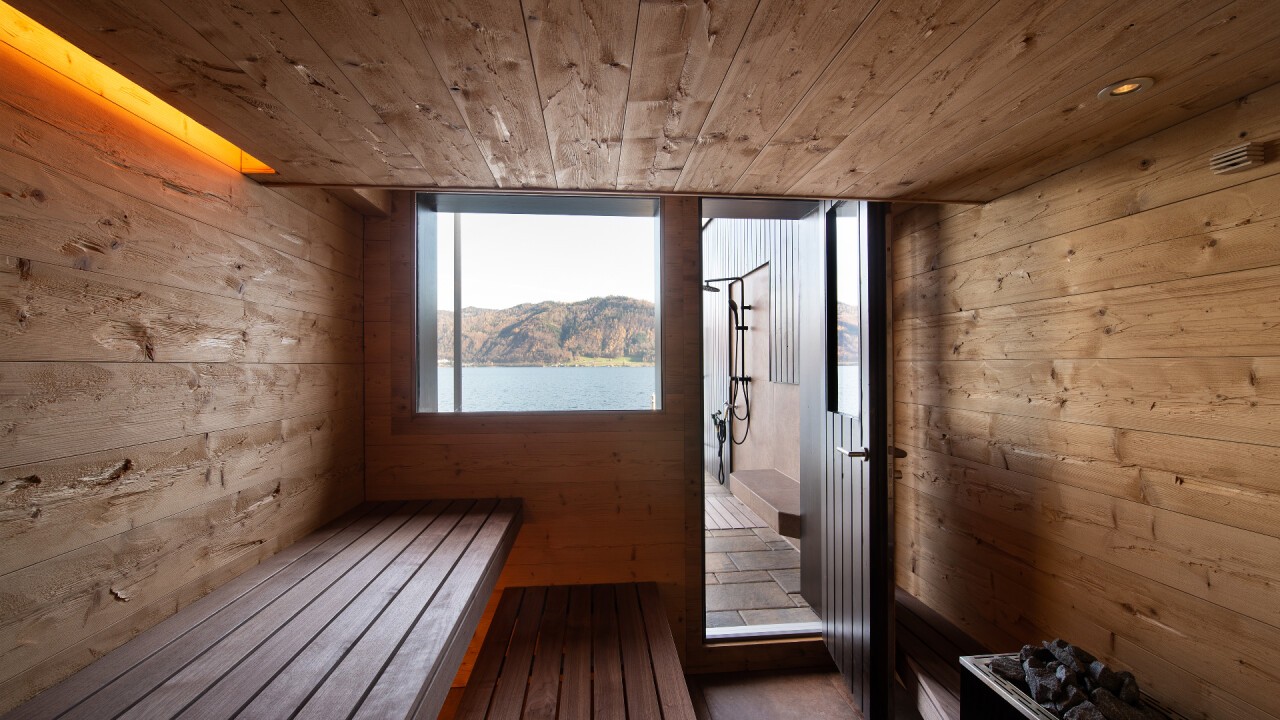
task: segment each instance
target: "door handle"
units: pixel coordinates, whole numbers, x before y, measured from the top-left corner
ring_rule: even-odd
[[[853,450],[849,450],[841,446],[835,448],[839,454],[855,458],[862,458],[864,459],[868,457],[869,451],[865,448]],[[907,457],[907,453],[903,450],[894,446],[890,446],[890,453],[894,459],[902,459]]]

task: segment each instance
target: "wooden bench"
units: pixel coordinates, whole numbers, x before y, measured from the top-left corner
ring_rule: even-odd
[[[961,657],[986,652],[982,645],[920,601],[897,587],[895,599],[897,674],[907,693],[907,701],[922,720],[960,720]]]
[[[799,538],[801,533],[800,512],[800,485],[796,480],[775,469],[737,470],[730,475],[730,491],[777,533],[786,537]]]
[[[630,584],[508,588],[503,594],[456,713],[457,720],[513,718],[611,718],[641,720],[695,720],[694,711],[675,646],[655,584]]]
[[[298,542],[162,622],[5,716],[11,718],[348,718],[436,718],[520,526],[520,501],[469,500],[367,504]]]

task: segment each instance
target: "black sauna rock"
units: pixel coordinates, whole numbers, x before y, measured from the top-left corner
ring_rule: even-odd
[[[1042,646],[1024,645],[1019,654],[1019,659],[1025,667],[1030,663],[1030,667],[1044,667],[1048,663],[1055,660],[1054,655]]]
[[[1012,656],[992,658],[990,671],[1016,685],[1048,712],[1065,720],[1168,720],[1163,714],[1143,703],[1137,681],[1133,674],[1127,671],[1117,672],[1084,649],[1058,638],[1039,645],[1023,645],[1016,658]]]
[[[1141,709],[1124,702],[1106,689],[1100,688],[1092,694],[1092,701],[1102,713],[1107,720],[1149,720],[1149,716]]]
[[[1055,659],[1075,673],[1083,673],[1097,658],[1077,646],[1072,645],[1061,639],[1056,639],[1052,641],[1044,643],[1045,649],[1052,653]]]
[[[1050,703],[1061,697],[1065,691],[1056,673],[1057,667],[1033,668],[1028,669],[1026,676],[1031,697],[1038,703]]]
[[[1107,720],[1106,716],[1101,713],[1095,705],[1091,702],[1086,701],[1068,711],[1063,717],[1064,720]]]
[[[1007,680],[1022,689],[1027,687],[1025,671],[1019,661],[1012,657],[995,657],[990,664],[990,668],[994,674]]]
[[[1077,686],[1071,685],[1067,687],[1064,698],[1055,703],[1054,710],[1060,717],[1075,707],[1089,701],[1088,696]]]
[[[1118,696],[1124,680],[1107,665],[1101,661],[1096,660],[1089,665],[1088,673],[1097,687],[1105,688],[1110,692]]]
[[[1074,686],[1078,685],[1078,681],[1076,680],[1077,674],[1065,665],[1059,664],[1055,669],[1055,675],[1064,688],[1067,686]]]
[[[1130,704],[1136,704],[1140,702],[1140,694],[1138,685],[1135,676],[1131,673],[1126,671],[1115,674],[1120,678],[1122,683],[1120,690],[1117,694],[1120,700]]]

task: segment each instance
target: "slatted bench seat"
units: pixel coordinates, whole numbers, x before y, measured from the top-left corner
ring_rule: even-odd
[[[520,502],[512,499],[367,504],[295,544],[180,611],[9,714],[5,718],[170,718],[436,718],[520,526]]]
[[[695,720],[694,710],[656,584],[629,584],[508,588],[503,594],[456,713],[457,720],[524,718],[553,720],[558,717],[578,719]]]

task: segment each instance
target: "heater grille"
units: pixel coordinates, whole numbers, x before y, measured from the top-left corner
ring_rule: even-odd
[[[1212,156],[1210,162],[1210,168],[1214,174],[1226,174],[1240,171],[1260,165],[1264,162],[1264,148],[1261,142],[1249,142],[1217,153]]]

